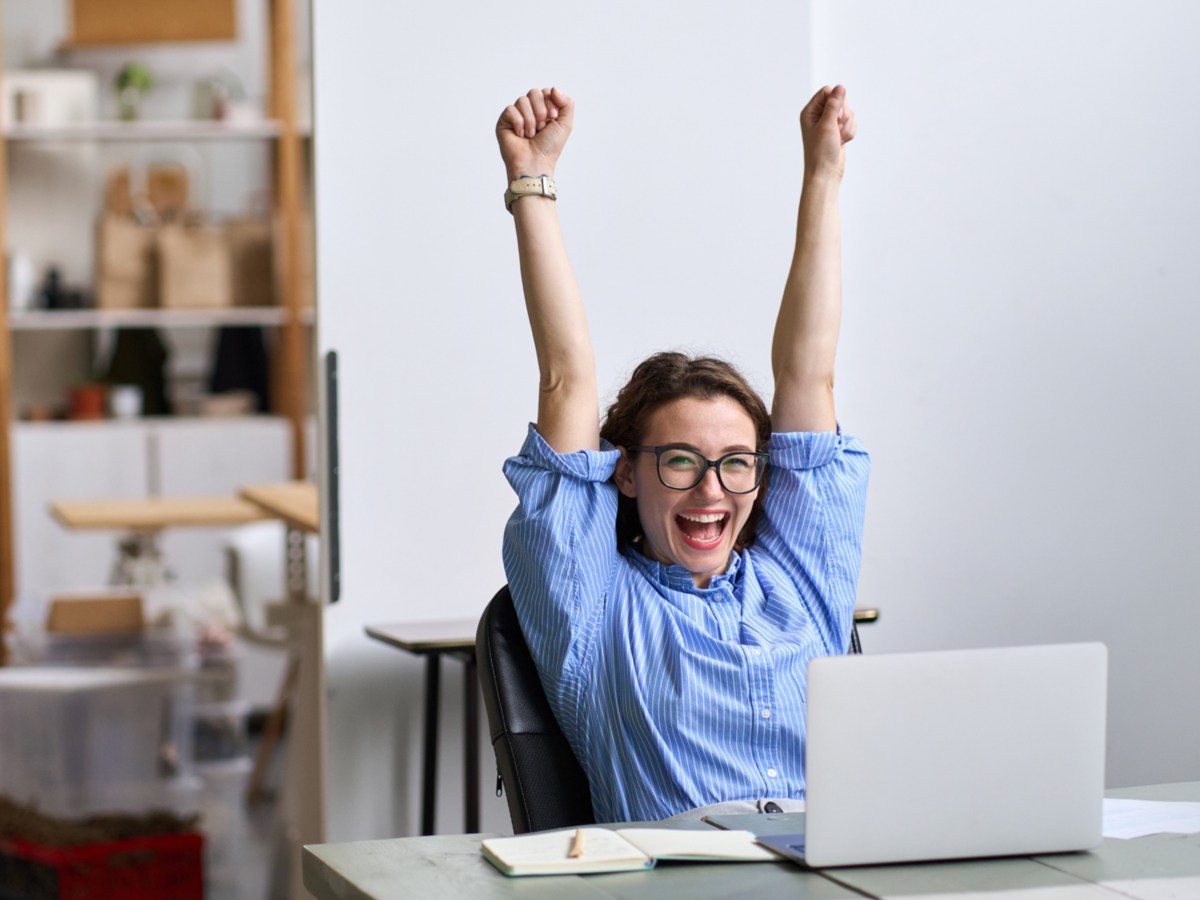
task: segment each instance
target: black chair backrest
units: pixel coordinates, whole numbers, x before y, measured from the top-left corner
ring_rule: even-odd
[[[491,599],[478,624],[476,647],[479,679],[499,774],[505,792],[515,834],[594,823],[594,817],[587,778],[573,753],[550,708],[518,620],[509,589],[505,586]],[[852,626],[850,653],[862,653],[856,626]]]
[[[594,823],[589,784],[550,708],[520,626],[507,585],[496,594],[484,612],[478,628],[476,646],[479,679],[498,768],[508,803],[514,834]]]

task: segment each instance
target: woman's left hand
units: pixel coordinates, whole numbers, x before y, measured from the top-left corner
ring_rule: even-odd
[[[532,89],[517,99],[503,111],[496,125],[496,135],[510,181],[522,175],[536,176],[543,174],[553,176],[557,162],[572,128],[574,101],[557,88]]]
[[[844,172],[845,160],[844,145],[855,137],[856,125],[853,111],[846,101],[846,91],[842,85],[831,87],[826,86],[817,91],[799,115],[804,148],[806,177],[831,173],[840,179]]]

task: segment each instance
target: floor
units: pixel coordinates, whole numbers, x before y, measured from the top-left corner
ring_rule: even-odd
[[[206,838],[205,861],[206,900],[287,900],[286,875],[282,852],[282,826],[276,797],[286,745],[286,733],[270,754],[262,787],[253,802],[247,800],[247,791],[256,759],[261,749],[267,709],[235,701],[229,708],[232,740],[228,740],[221,715],[198,716],[194,739],[194,772],[202,786],[198,809],[201,818],[200,827]],[[217,704],[207,708],[218,713],[224,708]]]
[[[205,862],[206,900],[286,900],[283,876],[276,877],[276,854],[280,831],[278,804],[270,798],[247,805],[243,796],[249,773],[245,768],[217,765],[207,768],[198,766],[198,774],[205,786],[200,808],[201,826],[206,839]]]

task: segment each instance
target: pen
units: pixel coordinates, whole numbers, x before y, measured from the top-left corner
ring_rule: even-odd
[[[578,858],[582,856],[584,851],[584,833],[582,828],[577,827],[570,849],[568,853],[568,858]]]

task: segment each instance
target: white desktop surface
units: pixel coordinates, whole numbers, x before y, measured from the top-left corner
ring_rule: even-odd
[[[661,864],[651,871],[605,875],[506,878],[479,855],[480,835],[437,836],[315,845],[304,848],[304,885],[320,900],[391,900],[404,897],[441,898],[618,898],[685,897],[689,900],[772,895],[829,900],[864,896],[908,898],[967,897],[1037,900],[1130,900],[1200,897],[1200,835],[1161,834],[1130,840],[1106,839],[1094,852],[1018,858],[834,869],[828,873],[841,884],[788,863]],[[1110,791],[1108,796],[1160,800],[1200,801],[1200,781]]]

